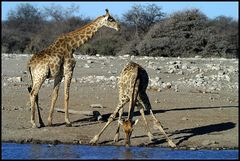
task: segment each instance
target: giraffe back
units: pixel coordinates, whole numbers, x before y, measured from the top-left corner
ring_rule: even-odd
[[[131,97],[133,88],[135,89],[137,88],[139,92],[144,91],[145,91],[148,85],[148,81],[149,81],[148,75],[145,69],[138,64],[134,62],[131,61],[125,66],[121,72],[118,84],[119,86],[119,93],[122,97],[123,96]],[[135,83],[138,81],[139,81],[137,84]]]

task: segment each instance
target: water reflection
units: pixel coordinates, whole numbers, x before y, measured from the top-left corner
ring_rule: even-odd
[[[39,158],[39,156],[42,156],[42,151],[45,149],[40,146],[36,144],[31,145],[33,146],[29,146],[29,152],[28,150],[29,154],[29,157],[35,159],[35,158]]]
[[[124,159],[133,159],[133,154],[130,148],[126,148],[124,152],[123,153]]]
[[[129,147],[127,148],[123,146],[119,147],[113,146],[96,146],[74,145],[67,145],[61,144],[57,145],[39,144],[20,144],[6,143],[2,143],[2,159],[61,159],[121,159],[238,159],[238,150],[197,150],[193,151],[189,150],[172,150],[167,148],[151,147]]]

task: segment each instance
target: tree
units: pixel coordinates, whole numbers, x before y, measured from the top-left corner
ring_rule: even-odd
[[[37,32],[41,29],[44,24],[44,19],[39,9],[27,3],[23,3],[23,4],[18,5],[16,9],[12,10],[8,13],[7,21],[4,22],[4,25],[2,25],[3,29],[2,36],[2,46],[6,48],[7,48],[6,52],[23,52],[30,41],[30,37],[31,37]]]
[[[187,10],[179,12],[176,12],[171,15],[163,20],[155,24],[144,37],[142,42],[138,44],[137,49],[141,55],[160,56],[191,56],[194,54],[198,54],[203,51],[203,50],[206,45],[208,39],[209,33],[207,23],[207,17],[197,9],[190,9],[192,10]]]
[[[155,24],[144,37],[143,39],[136,47],[140,55],[161,56],[172,56],[191,57],[197,55],[201,55],[204,57],[238,57],[238,23],[230,18],[224,17],[218,17],[214,20],[210,20],[198,9],[191,9],[174,13],[165,19]]]
[[[18,5],[16,10],[11,10],[8,14],[8,18],[7,16],[8,22],[7,20],[8,26],[8,27],[13,28],[15,28],[21,31],[36,32],[37,28],[39,28],[39,24],[40,25],[40,27],[44,20],[39,9],[38,9],[31,5],[27,3],[26,3]]]
[[[219,16],[217,17],[209,22],[209,23],[212,27],[212,31],[214,34],[214,36],[210,38],[209,44],[207,47],[207,51],[210,53],[214,53],[218,54],[218,56],[230,57],[230,58],[234,57],[238,57],[239,46],[238,45],[238,22],[234,20],[232,19],[234,18],[223,16]]]
[[[123,16],[124,21],[130,25],[131,26],[132,24],[135,28],[135,33],[138,38],[141,34],[142,34],[146,33],[153,24],[161,20],[161,18],[165,15],[163,14],[165,13],[161,12],[161,8],[155,4],[149,4],[145,6],[138,4],[134,4],[131,9],[126,13]]]
[[[65,8],[59,5],[51,4],[50,6],[46,7],[44,7],[44,13],[46,17],[46,19],[55,21],[60,22],[64,22],[72,17],[74,17],[74,13],[78,12],[79,10],[79,6],[77,6],[73,4],[68,8]]]

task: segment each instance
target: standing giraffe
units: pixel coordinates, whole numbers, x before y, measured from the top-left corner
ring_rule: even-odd
[[[48,119],[48,125],[51,126],[52,124],[52,117],[55,103],[57,99],[58,95],[59,88],[62,78],[65,77],[64,82],[64,102],[65,118],[66,126],[71,126],[69,119],[68,109],[69,101],[69,93],[70,85],[76,61],[73,56],[74,50],[82,45],[90,39],[101,27],[105,26],[114,29],[118,31],[121,27],[109,13],[107,8],[106,10],[106,14],[97,18],[97,19],[81,28],[58,37],[54,43],[39,53],[33,55],[28,64],[28,67],[32,82],[32,86],[28,87],[28,90],[30,94],[31,110],[31,122],[33,128],[37,127],[35,123],[35,103],[36,101],[38,111],[40,127],[44,126],[40,113],[39,109],[38,100],[38,94],[42,84],[46,78],[50,78],[54,79],[54,86],[52,94],[52,99],[51,106]]]
[[[133,62],[129,62],[124,68],[121,72],[118,84],[119,88],[119,102],[116,109],[115,110],[110,116],[107,123],[106,124],[100,132],[96,135],[94,137],[90,142],[92,144],[96,144],[96,143],[99,139],[100,136],[107,127],[115,118],[118,112],[119,114],[118,125],[116,133],[114,139],[115,142],[117,142],[119,138],[119,129],[120,125],[123,125],[123,129],[126,135],[125,142],[126,140],[125,145],[128,146],[130,145],[130,138],[133,130],[133,126],[139,121],[137,120],[133,121],[132,119],[133,117],[135,105],[139,108],[140,108],[140,112],[144,121],[148,136],[150,141],[154,140],[153,139],[153,136],[150,130],[144,114],[144,108],[150,113],[154,120],[154,126],[160,130],[163,133],[167,140],[170,147],[176,147],[176,145],[168,137],[163,129],[161,124],[153,114],[150,102],[146,93],[146,91],[148,84],[149,78],[147,73],[145,69],[140,66],[140,65]],[[123,111],[123,106],[128,102],[130,102],[129,105],[128,117],[127,120],[121,120],[121,118]]]

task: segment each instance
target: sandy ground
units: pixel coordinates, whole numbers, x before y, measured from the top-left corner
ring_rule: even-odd
[[[238,116],[238,60],[214,59],[206,59],[196,58],[192,59],[162,58],[157,59],[144,57],[132,57],[132,60],[142,65],[148,72],[150,78],[158,77],[164,82],[172,82],[172,88],[153,87],[147,90],[148,95],[155,115],[163,125],[166,132],[178,148],[238,148],[238,129],[239,125]],[[2,142],[35,143],[45,143],[54,144],[59,143],[88,144],[92,138],[105,124],[109,115],[113,112],[118,102],[118,94],[117,81],[102,81],[96,82],[80,81],[81,78],[92,76],[104,76],[108,78],[112,76],[116,78],[125,64],[130,60],[130,57],[89,57],[83,56],[77,59],[77,64],[74,71],[74,80],[71,84],[70,99],[70,104],[69,109],[81,111],[94,110],[99,111],[103,117],[103,121],[96,121],[93,116],[70,114],[70,120],[73,126],[67,128],[64,123],[64,113],[54,111],[53,123],[55,127],[47,127],[32,129],[30,121],[30,111],[29,98],[27,87],[30,82],[28,78],[26,66],[29,56],[10,56],[4,55],[2,58],[2,124]],[[209,63],[225,65],[225,67],[232,66],[236,71],[230,74],[231,81],[220,80],[221,89],[213,92],[201,92],[204,88],[189,86],[185,84],[179,85],[178,90],[173,88],[175,81],[183,77],[186,79],[191,78],[202,71],[182,74],[171,73],[167,73],[165,67],[171,61],[180,61],[197,66],[201,69],[206,69]],[[150,129],[157,141],[153,142],[149,142],[142,118],[139,112],[135,108],[135,117],[140,119],[133,132],[131,142],[132,146],[149,146],[168,147],[168,144],[161,133],[153,128],[152,119],[150,115],[146,116],[150,125]],[[43,120],[46,125],[51,99],[51,91],[53,87],[53,83],[45,83],[40,90],[39,98]],[[120,129],[120,141],[114,144],[113,140],[118,122],[114,121],[101,136],[98,145],[124,145],[124,133]],[[63,108],[63,82],[57,99],[56,108]],[[10,81],[11,77],[21,77],[23,81],[19,82]],[[101,104],[104,108],[93,108],[89,106],[92,104]],[[124,117],[127,117],[128,105],[124,108]],[[216,71],[206,70],[205,74],[209,75]],[[149,65],[154,65],[160,68],[149,67]]]

